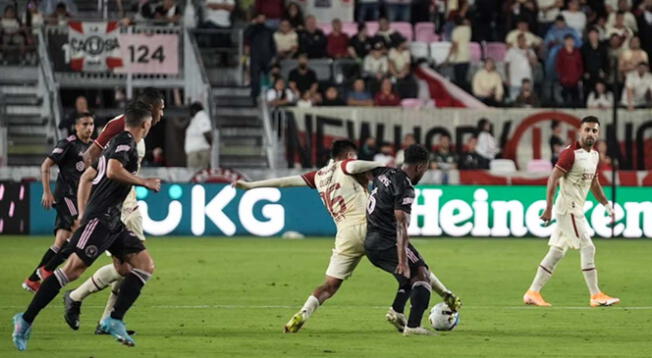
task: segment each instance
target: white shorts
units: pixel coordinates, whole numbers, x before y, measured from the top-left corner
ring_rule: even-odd
[[[364,248],[364,241],[366,234],[366,225],[357,225],[338,229],[336,237],[335,247],[332,251],[332,253],[328,267],[325,275],[339,279],[344,280],[350,277],[363,256],[365,255]]]
[[[548,244],[565,250],[568,249],[581,249],[581,248],[593,245],[589,232],[587,222],[584,216],[579,216],[569,213],[561,215],[557,215],[556,218],[557,222]]]
[[[139,210],[135,194],[135,190],[133,188],[123,203],[121,218],[122,221],[128,229],[134,233],[141,241],[145,241],[145,237],[142,224],[143,220]]]

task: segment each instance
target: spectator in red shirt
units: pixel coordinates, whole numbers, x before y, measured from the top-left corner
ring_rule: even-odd
[[[280,21],[283,17],[285,11],[285,7],[284,0],[255,0],[255,13],[260,14],[265,14],[267,19],[266,21],[266,25],[271,28],[275,30],[279,27]]]
[[[388,78],[384,78],[382,82],[380,87],[380,91],[376,94],[374,98],[374,102],[376,106],[396,106],[400,105],[401,100],[398,94],[394,91],[392,81]]]
[[[332,22],[332,31],[327,37],[328,44],[327,45],[327,50],[328,56],[334,58],[334,59],[346,57],[349,55],[348,50],[349,39],[347,35],[342,32],[342,23],[339,18],[335,18]]]
[[[583,60],[580,52],[575,46],[575,41],[572,35],[566,35],[564,38],[564,47],[560,49],[556,59],[556,63],[555,68],[557,72],[562,89],[563,105],[569,107],[576,107],[580,106],[579,87],[579,83],[583,74]]]

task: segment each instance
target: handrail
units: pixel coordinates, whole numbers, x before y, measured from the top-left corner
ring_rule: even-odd
[[[0,92],[0,167],[8,166],[8,135],[6,115],[6,104],[5,97],[4,93]]]
[[[264,143],[267,156],[267,161],[270,169],[276,169],[276,157],[278,145],[278,141],[274,133],[272,126],[272,117],[270,113],[270,109],[268,105],[264,95],[262,93],[259,98],[260,107],[261,113],[261,118],[264,130]]]
[[[63,109],[59,95],[59,89],[54,77],[54,73],[53,66],[50,60],[47,49],[46,38],[44,35],[43,29],[39,29],[36,33],[38,38],[38,45],[37,49],[39,60],[39,87],[42,83],[46,92],[46,97],[44,98],[47,110],[52,114],[52,117],[48,117],[48,124],[51,129],[47,132],[54,134],[54,140],[57,141],[63,138],[63,133],[58,127],[61,122],[61,116]]]

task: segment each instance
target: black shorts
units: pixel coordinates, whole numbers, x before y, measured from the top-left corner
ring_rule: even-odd
[[[387,272],[391,273],[398,280],[400,287],[410,283],[411,279],[417,276],[420,267],[424,267],[428,269],[426,262],[416,249],[410,244],[408,244],[407,252],[406,252],[411,275],[410,280],[404,276],[395,274],[395,272],[398,265],[398,255],[396,247],[385,249],[376,250],[369,248],[365,248],[366,255],[372,264]]]
[[[72,227],[74,222],[78,216],[76,201],[67,197],[57,198],[54,207],[56,211],[56,216],[54,230],[55,236],[58,230],[63,230],[72,231]]]
[[[140,239],[123,225],[121,224],[116,228],[111,230],[109,226],[101,220],[97,218],[93,218],[84,223],[73,235],[69,244],[74,251],[84,262],[87,266],[91,266],[94,261],[105,251],[109,251],[113,256],[124,262],[127,255],[144,251],[145,247]]]

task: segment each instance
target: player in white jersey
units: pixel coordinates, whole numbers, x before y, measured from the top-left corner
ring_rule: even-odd
[[[614,216],[613,208],[607,199],[596,175],[599,158],[598,152],[593,148],[599,134],[600,126],[598,119],[592,115],[582,119],[580,128],[579,141],[563,150],[547,184],[546,207],[541,219],[548,224],[552,218],[553,200],[558,183],[560,188],[558,197],[554,205],[555,215],[557,222],[549,242],[550,249],[540,264],[534,279],[529,289],[523,297],[524,303],[539,306],[551,306],[541,296],[540,291],[551,276],[556,266],[568,249],[579,249],[581,258],[581,268],[590,293],[590,306],[610,306],[621,301],[617,298],[612,298],[601,292],[598,286],[597,272],[594,259],[596,250],[589,233],[588,225],[584,216],[584,204],[589,191],[593,193],[594,197],[603,205],[613,220]]]
[[[349,278],[365,253],[363,244],[366,234],[366,210],[368,195],[367,187],[368,181],[367,172],[375,168],[385,166],[381,163],[357,160],[357,148],[353,142],[346,140],[334,141],[331,151],[331,159],[327,165],[319,170],[295,176],[252,182],[237,181],[236,188],[249,189],[261,187],[288,187],[307,186],[318,190],[323,202],[336,224],[337,230],[335,244],[326,273],[325,281],[313,291],[304,304],[300,311],[296,313],[284,327],[285,333],[295,333],[301,328],[317,308],[336,293],[345,279]],[[430,278],[435,289],[452,305],[459,308],[461,301],[454,295],[431,273]],[[385,317],[400,330],[405,326],[406,320],[404,316],[395,312],[391,312]]]

